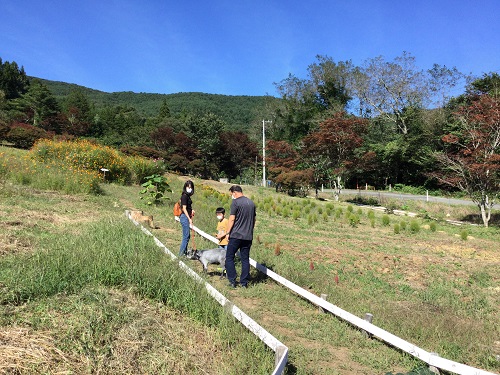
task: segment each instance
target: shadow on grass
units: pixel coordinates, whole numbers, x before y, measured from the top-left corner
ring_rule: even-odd
[[[479,214],[470,214],[461,218],[460,220],[466,222],[479,225],[483,225],[483,221],[481,215]],[[489,226],[493,226],[500,227],[500,213],[491,213],[491,218],[488,224]]]

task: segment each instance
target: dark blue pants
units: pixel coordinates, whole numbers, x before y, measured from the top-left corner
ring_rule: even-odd
[[[250,269],[249,257],[252,240],[245,240],[233,238],[230,237],[229,242],[227,247],[226,256],[225,266],[227,274],[227,277],[230,283],[235,284],[237,275],[236,274],[235,263],[234,261],[236,252],[240,250],[241,265],[241,269],[240,282],[241,286],[245,286],[249,283]]]

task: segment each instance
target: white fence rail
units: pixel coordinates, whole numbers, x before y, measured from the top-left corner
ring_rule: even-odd
[[[288,348],[235,305],[217,290],[183,262],[179,260],[178,263],[180,268],[199,283],[204,285],[208,293],[220,304],[248,329],[253,333],[271,349],[275,352],[275,367],[272,373],[274,375],[282,374],[287,363],[288,355]],[[153,237],[154,241],[166,254],[170,256],[172,260],[176,260],[177,256],[173,253],[159,240],[148,230],[143,226],[132,218],[130,211],[126,210],[125,215],[146,234]],[[218,241],[204,232],[195,227],[194,229],[201,235],[217,243]]]
[[[374,325],[370,322],[354,315],[317,296],[270,270],[268,268],[252,259],[250,259],[250,264],[261,272],[323,309],[330,312],[338,317],[367,332],[389,344],[400,349],[421,360],[431,366],[461,375],[497,375],[493,373],[443,358],[433,353],[424,350],[411,343],[404,340]],[[194,226],[194,230],[203,237],[215,243],[219,243],[217,239]]]

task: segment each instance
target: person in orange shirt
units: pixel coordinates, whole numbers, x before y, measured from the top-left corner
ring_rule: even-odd
[[[219,241],[219,247],[226,249],[227,249],[228,242],[227,235],[227,229],[228,219],[225,218],[225,209],[222,207],[220,207],[216,209],[216,213],[218,221],[216,231],[217,231],[216,236],[216,237]]]

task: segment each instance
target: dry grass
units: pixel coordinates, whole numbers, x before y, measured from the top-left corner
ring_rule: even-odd
[[[212,328],[204,327],[161,305],[141,300],[124,291],[102,289],[98,291],[90,290],[84,291],[83,295],[97,294],[106,301],[107,307],[118,310],[125,309],[128,317],[126,322],[113,333],[112,356],[95,348],[85,348],[80,345],[86,339],[75,340],[80,335],[90,335],[85,329],[85,317],[89,318],[94,313],[99,311],[99,306],[94,303],[82,303],[81,296],[59,296],[46,307],[40,306],[34,312],[27,307],[16,309],[15,314],[24,314],[27,318],[34,313],[44,320],[44,329],[32,329],[24,327],[2,327],[0,331],[0,373],[15,374],[49,373],[54,374],[83,374],[96,372],[106,374],[219,374],[228,372],[227,363],[216,359],[225,354],[218,335]]]
[[[68,374],[73,372],[67,369],[76,361],[58,349],[50,332],[35,331],[27,328],[15,327],[2,327],[0,330],[0,373],[9,374],[31,374],[35,372],[39,373]]]

